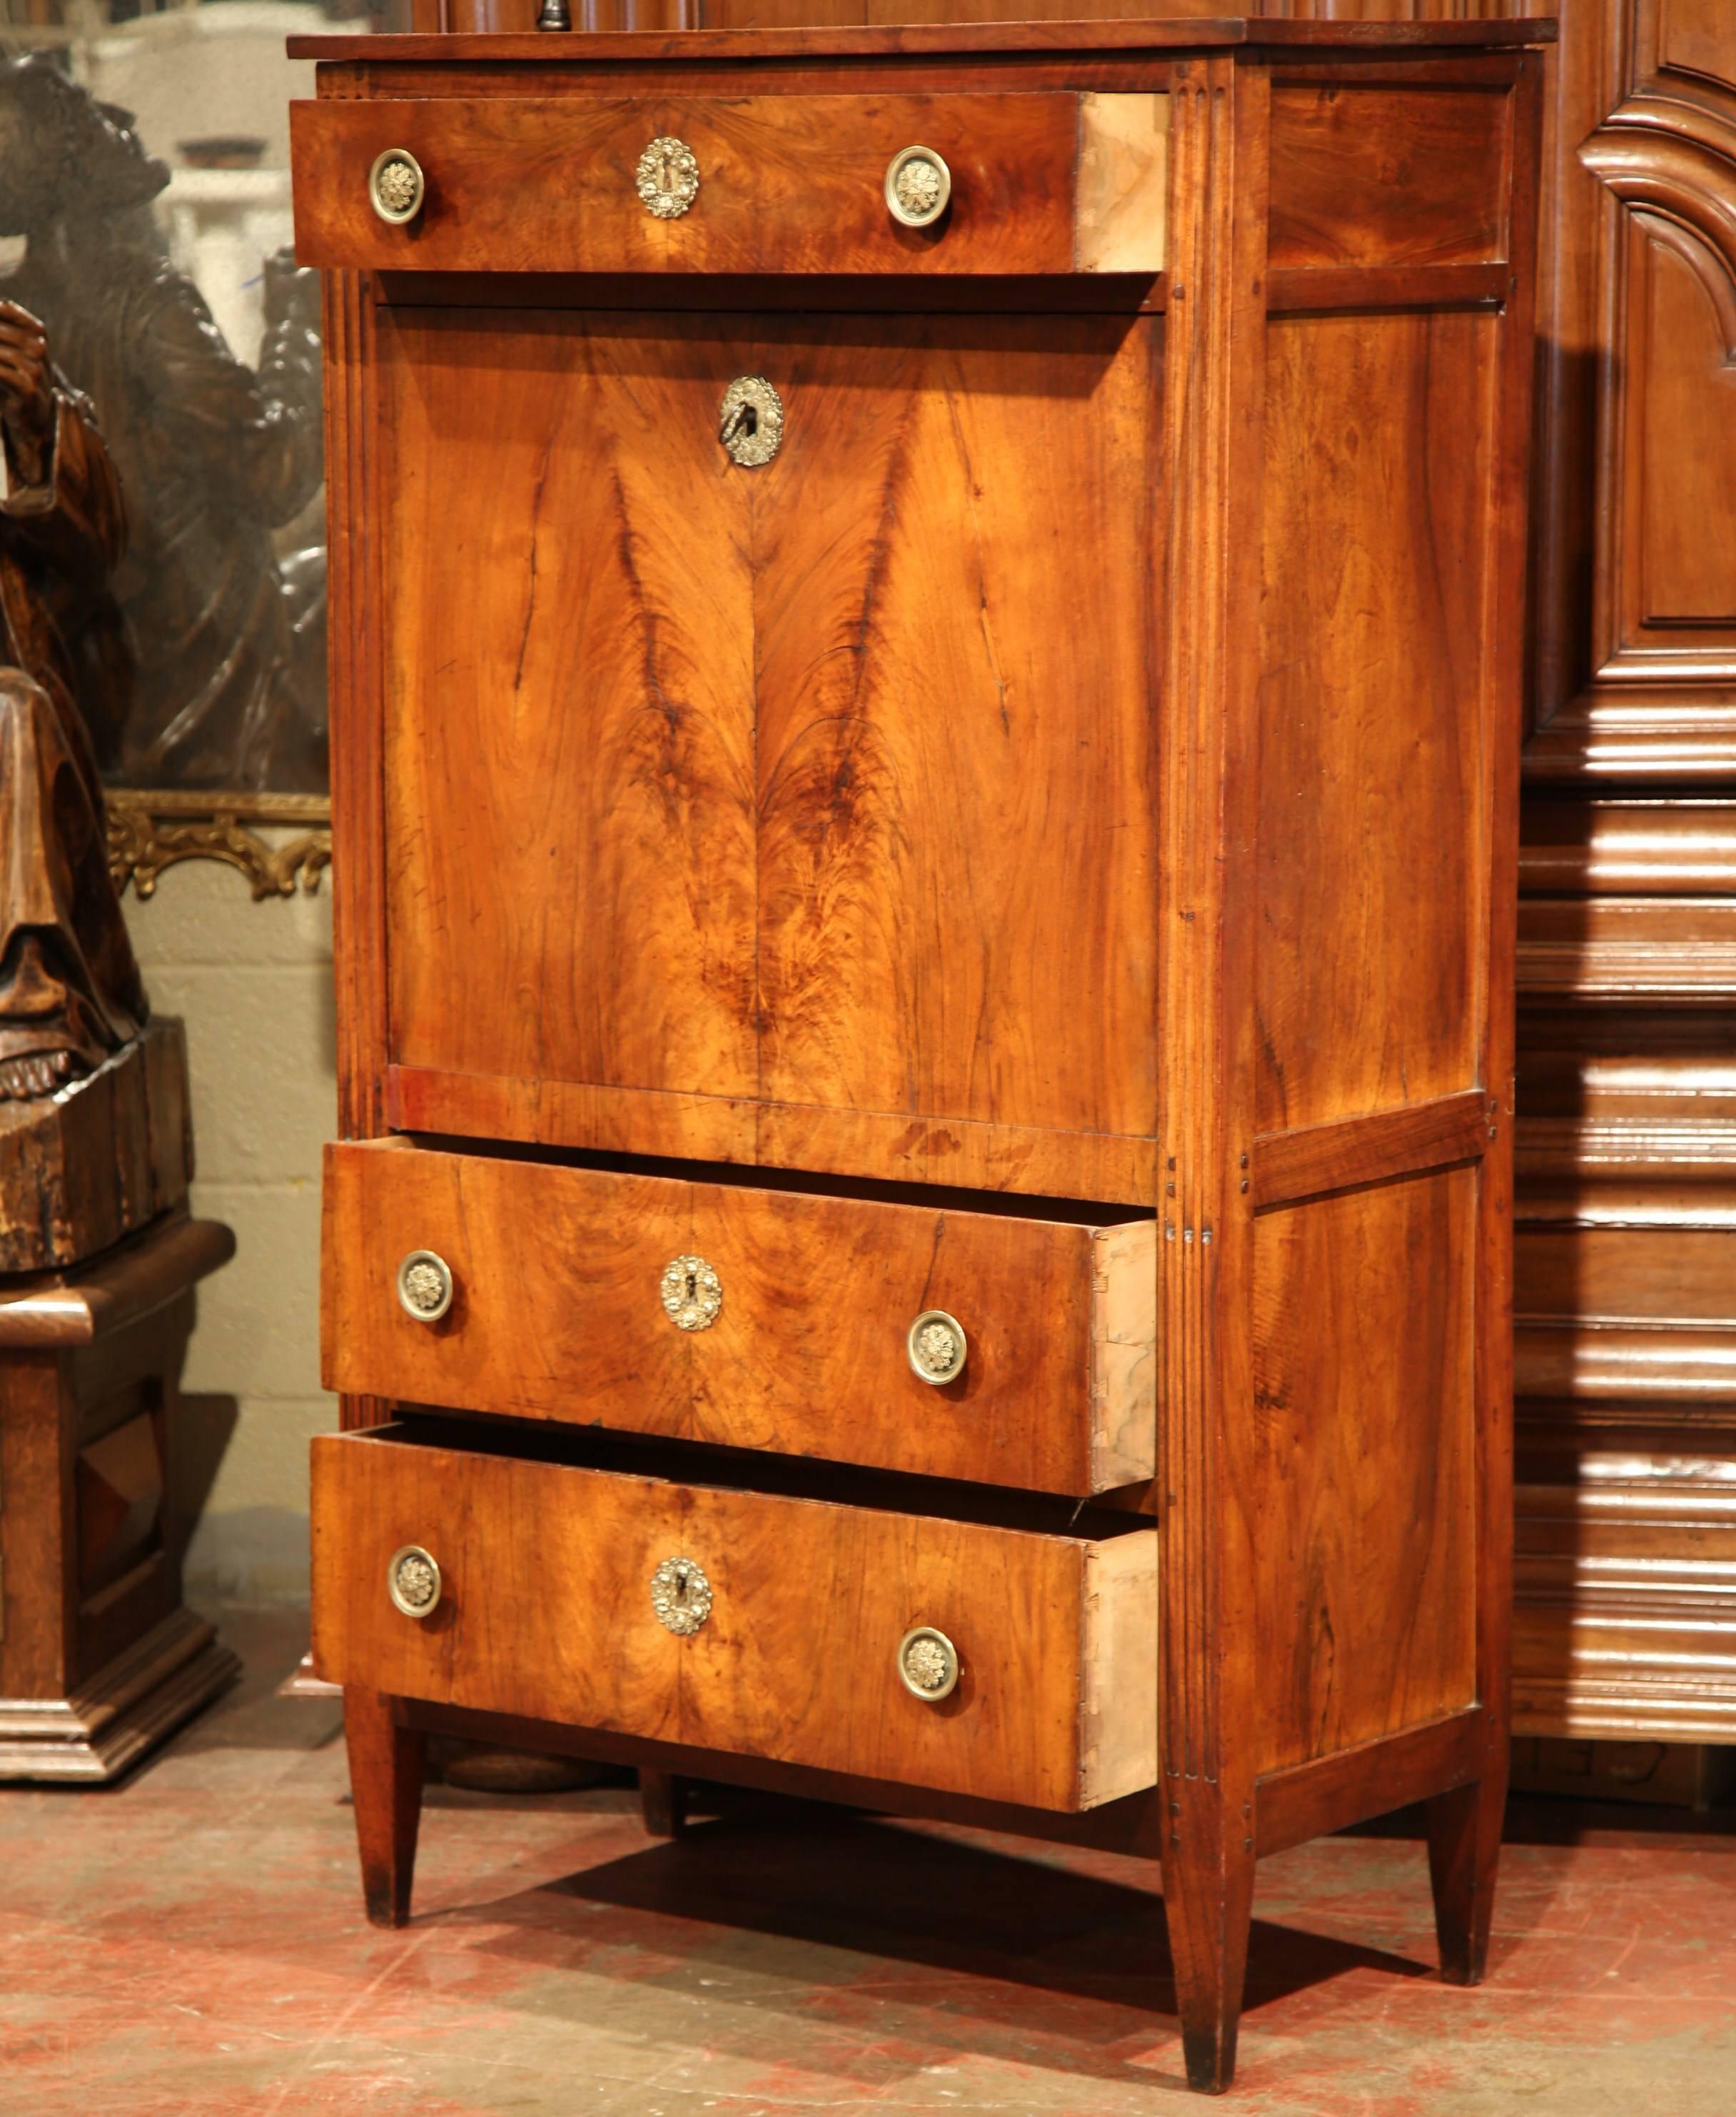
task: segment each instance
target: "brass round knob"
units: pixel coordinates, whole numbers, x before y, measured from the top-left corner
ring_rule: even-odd
[[[958,1653],[950,1638],[936,1628],[923,1626],[908,1631],[899,1644],[896,1658],[897,1673],[908,1691],[925,1703],[937,1703],[951,1695],[958,1683],[960,1667]]]
[[[692,1558],[679,1557],[665,1560],[656,1567],[651,1580],[653,1613],[665,1628],[679,1636],[692,1636],[707,1620],[712,1607],[713,1592],[703,1569]]]
[[[418,1321],[431,1324],[445,1316],[452,1304],[455,1284],[450,1268],[438,1254],[428,1250],[415,1250],[407,1255],[399,1266],[396,1280],[398,1297],[405,1312]]]
[[[945,212],[951,199],[951,179],[947,163],[937,151],[923,145],[907,146],[893,157],[886,169],[884,182],[885,201],[894,219],[904,225],[921,228],[934,224]]]
[[[648,212],[661,220],[683,216],[694,203],[700,182],[698,165],[693,150],[684,141],[671,136],[659,136],[650,142],[638,159],[634,173],[635,190]]]
[[[938,1310],[924,1311],[912,1321],[907,1334],[907,1353],[912,1369],[922,1381],[938,1387],[955,1380],[965,1369],[968,1349],[964,1327],[950,1313]]]
[[[368,184],[370,201],[376,215],[389,224],[401,225],[411,221],[421,209],[426,188],[423,170],[413,155],[403,148],[389,147],[377,156],[371,168]]]
[[[422,1547],[409,1544],[396,1551],[389,1562],[387,1585],[391,1603],[402,1614],[418,1621],[428,1618],[440,1602],[442,1588],[440,1569],[433,1557]]]

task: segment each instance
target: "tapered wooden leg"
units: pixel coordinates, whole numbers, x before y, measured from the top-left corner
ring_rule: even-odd
[[[639,1782],[644,1829],[652,1836],[671,1838],[680,1837],[685,1830],[686,1781],[677,1776],[641,1767]]]
[[[1469,1986],[1479,1983],[1485,1974],[1507,1787],[1504,1767],[1471,1784],[1430,1799],[1427,1805],[1430,1863],[1443,1977],[1447,1982]]]
[[[1233,2078],[1251,1916],[1255,1857],[1244,1822],[1232,1820],[1216,1801],[1183,1796],[1181,1817],[1171,1817],[1163,1856],[1163,1889],[1188,2085],[1200,2092],[1219,2093],[1228,2088]]]
[[[344,1723],[366,1914],[375,1926],[395,1928],[408,1923],[423,1784],[425,1736],[395,1723],[392,1700],[371,1690],[347,1686],[344,1693]]]

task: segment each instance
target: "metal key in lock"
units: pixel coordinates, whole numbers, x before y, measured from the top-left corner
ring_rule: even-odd
[[[732,460],[742,467],[756,468],[768,464],[778,452],[783,436],[785,409],[776,390],[764,376],[745,376],[731,383],[724,394],[719,409],[718,438]]]

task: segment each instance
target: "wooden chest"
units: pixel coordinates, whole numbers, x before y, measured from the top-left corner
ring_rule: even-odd
[[[326,269],[343,1140],[327,1160],[324,1353],[349,1430],[315,1446],[315,1658],[345,1703],[370,1913],[407,1917],[424,1732],[486,1727],[638,1764],[665,1818],[682,1773],[790,1787],[1161,1856],[1190,2080],[1229,2081],[1256,1856],[1425,1797],[1444,1970],[1480,1976],[1504,1788],[1511,1493],[1509,1261],[1515,820],[1536,156],[1536,24],[1393,27],[1163,21],[890,30],[300,39],[320,92],[292,113],[298,253]]]

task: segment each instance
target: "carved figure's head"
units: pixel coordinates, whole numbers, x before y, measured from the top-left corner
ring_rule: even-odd
[[[19,669],[0,668],[0,831],[8,851],[0,904],[0,1102],[40,1097],[92,1070],[140,1026],[147,1006],[108,879],[102,814],[74,740],[47,690]]]
[[[48,54],[0,63],[0,236],[28,236],[57,221],[75,218],[106,219],[154,197],[170,180],[166,164],[146,154],[132,127],[132,113],[99,102],[65,76]]]

